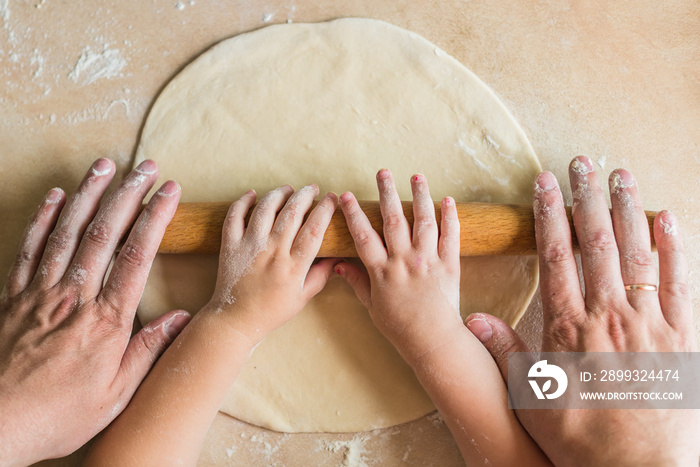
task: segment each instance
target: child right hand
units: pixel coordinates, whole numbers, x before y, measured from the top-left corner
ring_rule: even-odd
[[[439,234],[433,204],[425,177],[419,174],[411,178],[415,222],[412,233],[406,219],[390,171],[385,169],[378,172],[377,177],[386,246],[365,215],[352,193],[344,193],[340,198],[340,203],[359,255],[367,270],[347,262],[337,264],[335,269],[353,288],[357,296],[368,309],[374,324],[392,343],[411,366],[447,341],[454,339],[461,324],[459,309],[460,261],[459,254],[459,223],[454,199],[447,197],[442,200],[441,232]]]
[[[312,297],[322,290],[333,271],[338,259],[325,259],[312,265],[320,247],[325,231],[336,208],[337,198],[333,193],[327,194],[311,212],[304,223],[304,218],[319,191],[316,185],[305,186],[295,193],[291,186],[285,185],[266,194],[253,210],[247,228],[245,224],[245,216],[256,201],[255,191],[249,191],[231,206],[223,226],[223,236],[216,289],[210,302],[198,315],[219,315],[215,319],[225,319],[233,329],[248,339],[254,346],[269,333],[295,316]]]

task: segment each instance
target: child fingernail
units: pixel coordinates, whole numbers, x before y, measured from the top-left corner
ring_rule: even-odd
[[[542,172],[536,179],[535,193],[538,194],[551,191],[556,188],[557,184],[556,178],[552,173],[548,172]]]
[[[174,195],[180,191],[180,185],[173,181],[167,181],[157,192],[159,195],[169,197]]]
[[[95,176],[102,176],[110,173],[112,169],[111,163],[108,159],[100,159],[93,164],[92,171]]]
[[[491,327],[485,320],[476,318],[478,319],[473,319],[468,322],[467,326],[471,332],[475,335],[480,342],[485,343],[491,339],[493,332]]]
[[[335,268],[335,272],[342,277],[343,275],[344,277],[344,269],[340,266],[336,266]]]
[[[575,172],[579,174],[584,176],[594,171],[593,163],[588,157],[582,156],[578,156],[571,162],[571,169]]]
[[[47,204],[56,204],[60,202],[62,195],[63,191],[59,188],[52,188],[47,195],[46,200]]]

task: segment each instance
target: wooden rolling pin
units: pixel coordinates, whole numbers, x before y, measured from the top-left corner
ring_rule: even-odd
[[[536,255],[536,248],[533,211],[531,205],[514,205],[483,203],[456,203],[460,223],[461,241],[460,256],[511,255]],[[192,254],[218,254],[221,242],[221,232],[224,219],[231,203],[225,202],[202,202],[198,203],[181,203],[165,233],[159,248],[159,253]],[[357,253],[342,212],[339,207],[334,214],[325,235],[318,257],[356,257]],[[361,201],[360,205],[375,229],[382,235],[382,220],[378,201]],[[412,202],[403,202],[403,209],[409,224],[413,223]],[[646,211],[647,219],[651,230],[656,212]],[[435,207],[439,226],[440,218],[440,204],[436,202]],[[570,208],[567,207],[567,213],[573,233],[573,227]],[[577,248],[575,235],[573,235],[574,248]]]

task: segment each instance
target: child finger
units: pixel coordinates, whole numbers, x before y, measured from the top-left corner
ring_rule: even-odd
[[[284,207],[277,217],[272,230],[272,235],[279,239],[280,247],[284,250],[289,250],[296,237],[303,222],[305,216],[319,192],[318,186],[314,184],[305,186],[292,195],[287,201]]]
[[[307,302],[309,300],[320,292],[324,288],[328,281],[333,275],[335,265],[341,261],[339,258],[326,258],[310,267],[305,279],[302,290],[302,294]]]
[[[262,238],[269,236],[270,232],[275,221],[277,212],[281,209],[295,190],[289,185],[284,185],[269,192],[263,196],[254,209],[251,215],[244,237]]]
[[[459,269],[460,259],[460,225],[455,202],[453,198],[449,197],[445,197],[442,201],[441,206],[441,227],[438,248],[439,255],[442,260],[452,264]]]
[[[228,257],[236,247],[243,237],[245,232],[245,218],[250,209],[254,205],[256,198],[256,191],[250,190],[231,205],[227,213],[222,229],[222,233],[221,256]]]
[[[413,210],[414,214],[413,235],[413,244],[415,249],[429,253],[434,253],[437,249],[438,231],[435,213],[435,207],[430,195],[427,181],[424,175],[420,174],[415,174],[411,179],[411,183],[413,198]]]
[[[38,266],[48,238],[55,225],[65,201],[65,193],[59,188],[53,188],[47,194],[30,221],[25,231],[21,242],[19,251],[9,272],[6,287],[7,293],[11,296],[18,295],[29,285],[36,274]]]
[[[353,290],[360,301],[367,309],[371,308],[371,287],[368,272],[354,264],[347,262],[343,262],[336,264],[334,268],[335,272],[343,278]]]
[[[327,228],[334,213],[338,202],[337,196],[333,193],[328,193],[317,205],[309,215],[307,220],[300,229],[296,228],[294,232],[298,230],[298,234],[294,240],[291,249],[292,257],[297,257],[306,258],[309,264],[317,255]],[[303,212],[299,215],[303,220]]]
[[[384,240],[387,246],[389,256],[409,250],[411,243],[411,236],[408,223],[405,217],[400,199],[396,190],[393,178],[391,172],[386,169],[382,169],[377,174],[377,182],[379,191],[380,205],[383,221]]]
[[[356,249],[360,258],[367,267],[375,267],[379,264],[384,262],[388,259],[387,251],[383,244],[381,237],[374,229],[352,193],[348,192],[342,194],[339,200],[350,233],[353,238]]]

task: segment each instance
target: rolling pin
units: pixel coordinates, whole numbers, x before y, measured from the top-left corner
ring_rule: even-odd
[[[532,255],[537,254],[535,236],[533,209],[531,205],[522,205],[479,203],[456,203],[460,225],[460,256],[515,255]],[[158,251],[167,254],[219,254],[222,226],[231,202],[199,202],[195,203],[181,203],[166,231]],[[357,257],[357,253],[342,212],[337,208],[324,237],[318,257]],[[360,205],[374,228],[382,236],[382,219],[378,201],[359,201]],[[409,224],[413,223],[412,202],[402,202],[403,209]],[[573,246],[577,249],[570,208],[566,207],[572,233]],[[650,230],[657,212],[645,211]],[[440,203],[435,203],[438,226],[440,225]]]

